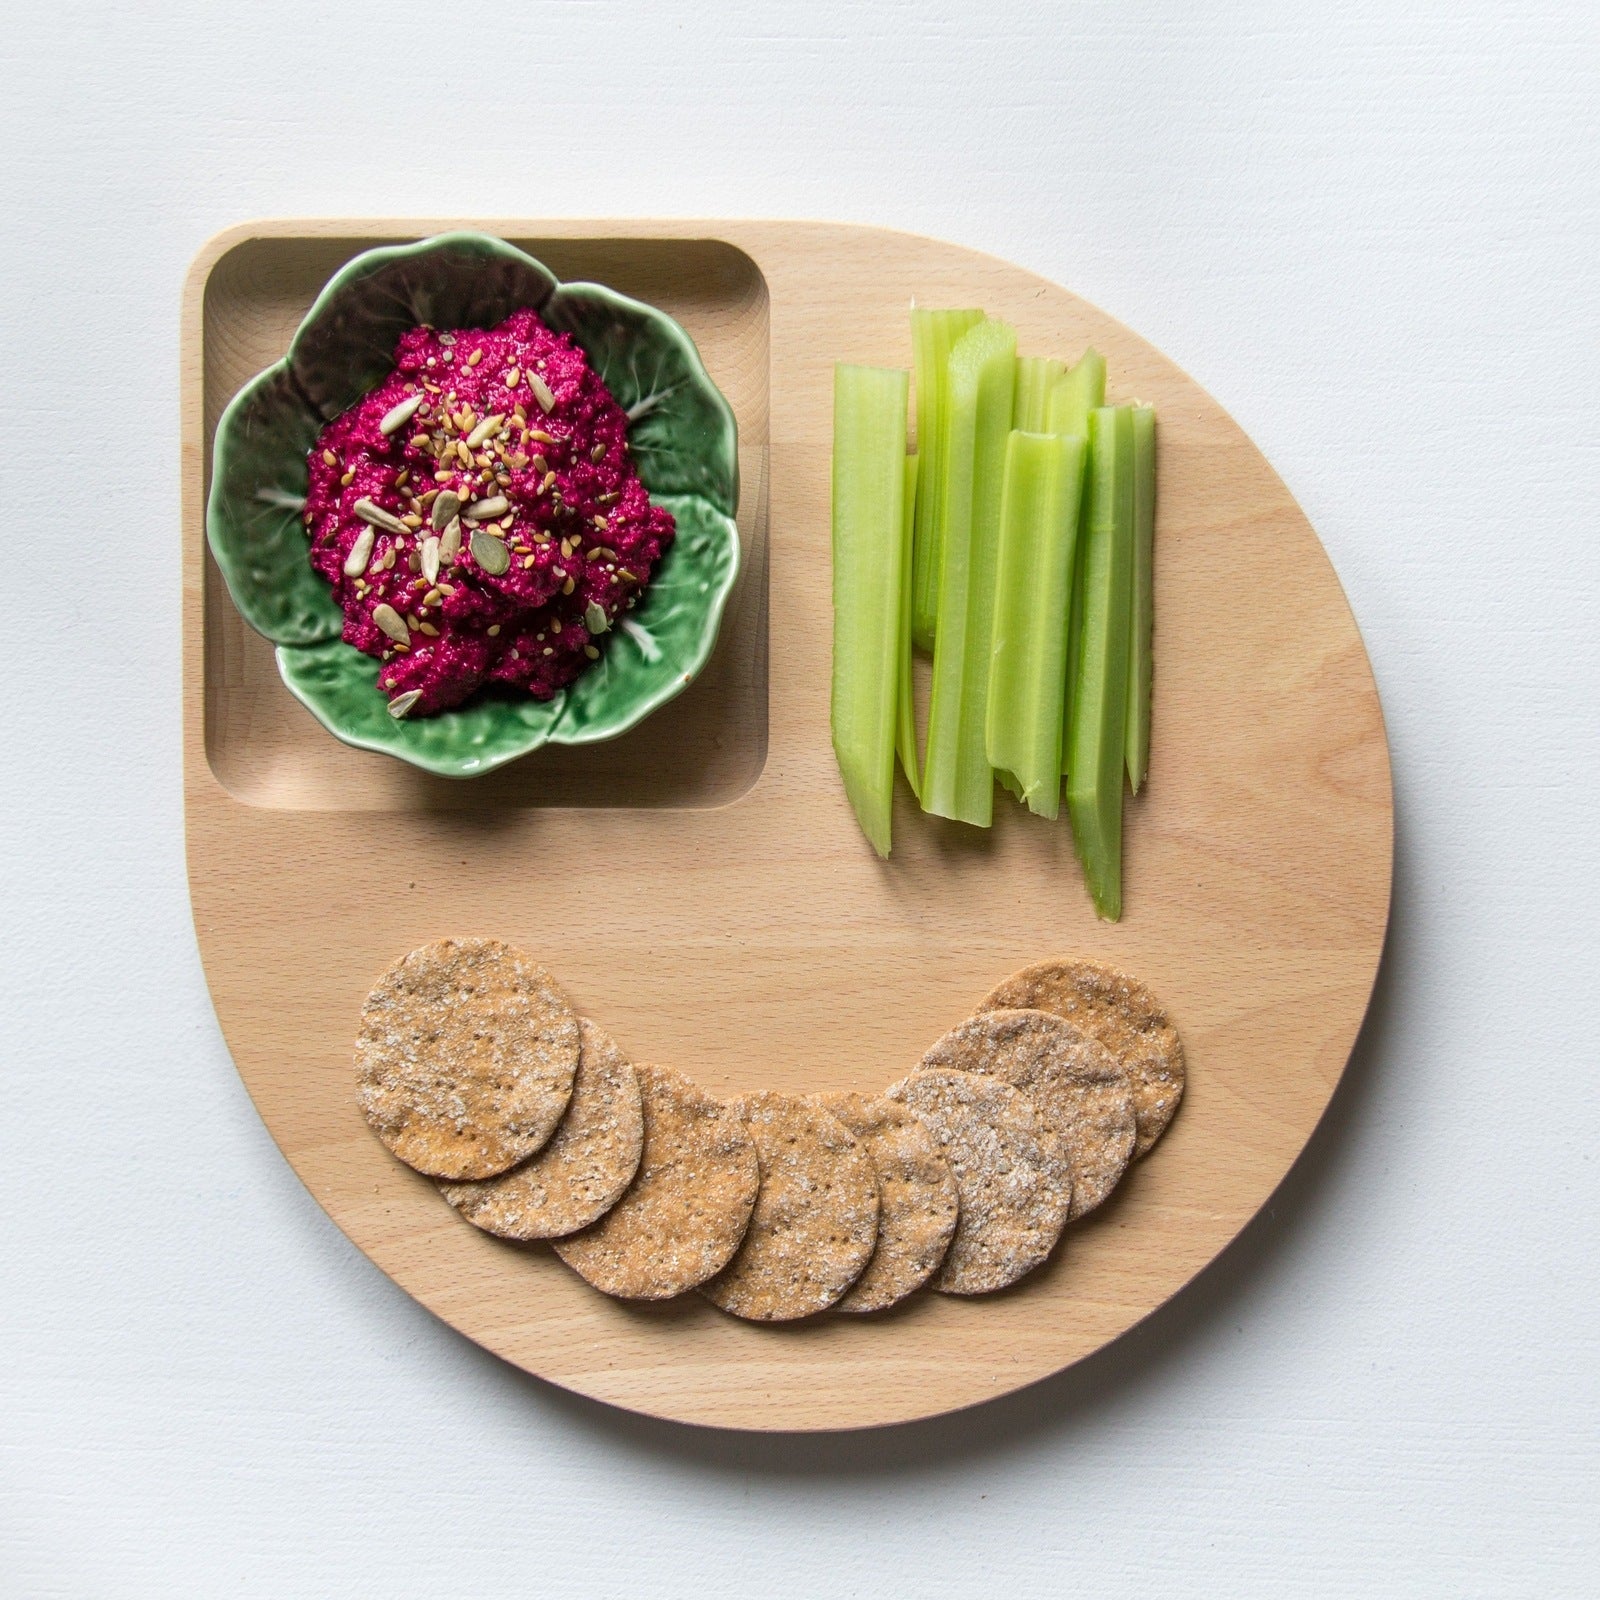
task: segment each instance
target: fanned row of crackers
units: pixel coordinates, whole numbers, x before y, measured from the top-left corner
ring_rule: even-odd
[[[1092,961],[1045,961],[1006,980],[883,1095],[758,1093],[722,1102],[671,1069],[632,1063],[595,1024],[576,1015],[549,974],[527,955],[497,940],[442,940],[415,949],[381,978],[365,1004],[355,1053],[361,1105],[374,1132],[398,1158],[436,1181],[445,1199],[474,1226],[511,1241],[549,1241],[560,1259],[597,1289],[622,1299],[661,1300],[695,1290],[735,1316],[776,1323],[820,1313],[883,1311],[925,1286],[961,1296],[1010,1286],[1049,1258],[1067,1224],[1103,1204],[1132,1161],[1148,1152],[1176,1112],[1186,1079],[1182,1042],[1162,1007],[1140,982]]]

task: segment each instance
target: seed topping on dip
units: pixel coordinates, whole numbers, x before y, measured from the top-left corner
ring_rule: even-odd
[[[534,311],[524,309],[492,329],[412,329],[399,338],[393,374],[323,430],[310,452],[306,522],[312,566],[329,582],[345,615],[344,640],[384,663],[378,679],[395,715],[425,716],[457,705],[484,685],[501,684],[546,700],[598,661],[617,617],[635,606],[676,532],[671,514],[652,504],[627,450],[627,417],[571,337],[547,328]]]

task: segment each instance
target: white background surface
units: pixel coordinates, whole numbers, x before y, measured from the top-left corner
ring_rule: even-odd
[[[3,1594],[538,1595],[1594,1594],[1600,1583],[1599,1111],[1600,795],[1600,382],[1600,10],[1584,4],[812,4],[198,4],[14,6],[0,35],[0,347],[7,414],[0,464],[10,578],[5,609],[0,1154],[0,1590]],[[1058,1380],[974,1413],[872,1437],[745,1439],[648,1423],[561,1395],[483,1355],[404,1298],[332,1228],[276,1153],[230,1067],[199,970],[185,889],[179,783],[177,317],[181,273],[208,234],[254,214],[800,215],[897,225],[990,250],[1069,285],[1145,334],[1219,396],[1279,469],[1323,536],[1367,636],[1394,745],[1399,837],[1393,932],[1371,1019],[1328,1119],[1272,1206],[1192,1289],[1121,1343]]]

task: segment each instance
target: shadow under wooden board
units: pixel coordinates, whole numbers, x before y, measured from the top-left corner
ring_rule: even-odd
[[[407,221],[260,222],[226,233],[201,252],[186,286],[182,346],[185,789],[190,887],[200,948],[223,1032],[254,1101],[289,1161],[331,1217],[398,1284],[469,1338],[552,1383],[646,1414],[738,1429],[815,1430],[879,1425],[946,1412],[1028,1385],[1090,1354],[1152,1312],[1219,1253],[1272,1193],[1308,1139],[1337,1085],[1366,1008],[1388,921],[1393,819],[1387,743],[1368,659],[1342,591],[1313,529],[1259,452],[1207,394],[1143,340],[1063,289],[1005,262],[936,241],[871,228],[795,222],[501,222]],[[268,646],[239,622],[203,543],[211,429],[236,387],[279,355],[323,281],[357,250],[465,224],[504,234],[568,278],[592,278],[661,306],[688,327],[740,424],[744,571],[712,663],[691,690],[618,742],[584,749],[549,748],[480,780],[455,784],[337,744],[280,686]],[[925,1293],[886,1317],[759,1327],[726,1317],[696,1296],[645,1308],[603,1299],[540,1247],[513,1247],[471,1229],[369,1133],[356,1104],[351,1049],[361,1002],[378,973],[410,947],[443,934],[498,935],[530,949],[634,1058],[682,1068],[713,1091],[873,1089],[893,1081],[1008,972],[1051,954],[1091,954],[1141,975],[1170,1008],[1187,1044],[1190,1088],[1172,1129],[1101,1211],[1071,1228],[1049,1264],[1009,1293],[969,1301]],[[1002,803],[987,835],[923,818],[902,784],[887,864],[868,849],[840,787],[829,740],[831,375],[834,361],[910,366],[908,304],[977,305],[1016,324],[1022,353],[1108,356],[1111,400],[1142,398],[1159,409],[1156,674],[1150,782],[1127,808],[1125,920],[1110,926],[1093,917],[1067,831]]]

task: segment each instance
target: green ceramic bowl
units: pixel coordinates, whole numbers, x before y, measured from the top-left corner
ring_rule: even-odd
[[[290,691],[339,739],[454,778],[479,775],[549,743],[582,744],[614,738],[684,689],[708,660],[738,569],[736,427],[731,408],[711,381],[687,332],[664,313],[595,284],[560,284],[542,264],[499,238],[456,231],[413,244],[373,249],[354,258],[328,283],[294,336],[287,355],[246,384],[225,410],[216,430],[207,524],[209,545],[243,619],[275,644],[279,670]],[[444,328],[492,326],[525,306],[536,308],[547,325],[572,335],[629,417],[629,447],[651,499],[674,513],[678,533],[636,610],[620,621],[598,663],[548,702],[491,691],[435,717],[396,720],[377,684],[378,662],[341,641],[343,617],[325,581],[310,567],[301,515],[307,490],[307,455],[320,429],[388,376],[398,335],[421,322]]]

